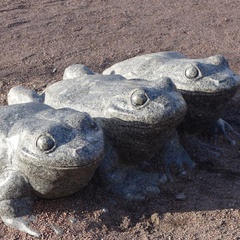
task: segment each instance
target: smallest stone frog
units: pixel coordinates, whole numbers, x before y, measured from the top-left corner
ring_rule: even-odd
[[[87,184],[93,175],[101,160],[104,154],[104,140],[102,131],[87,113],[80,112],[66,108],[56,110],[44,104],[36,103],[28,103],[24,104],[17,104],[9,106],[4,106],[0,108],[0,184],[0,216],[5,224],[36,237],[40,236],[39,232],[30,228],[23,216],[30,214],[36,196],[49,199],[64,197],[77,192]]]

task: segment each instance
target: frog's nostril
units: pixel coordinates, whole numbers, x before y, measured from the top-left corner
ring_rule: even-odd
[[[91,152],[92,148],[91,149],[91,144],[89,144],[89,143],[86,139],[82,141],[81,145],[77,147],[76,152],[78,154],[89,154]]]
[[[84,149],[80,147],[81,148],[76,149],[75,152],[77,156],[84,157],[85,155],[85,151],[86,153],[85,149]]]
[[[75,150],[75,153],[77,158],[81,158],[82,164],[86,164],[91,161],[95,158],[96,151],[92,148],[88,146],[84,146],[82,147],[81,147]]]
[[[91,120],[90,122],[89,120],[89,127],[90,129],[94,129],[97,128],[97,125],[95,121]]]
[[[82,121],[84,125],[85,125],[90,128],[94,128],[98,126],[97,125],[96,122],[92,119],[90,115],[86,114],[84,117],[83,121]]]
[[[220,80],[219,79],[219,83],[223,83],[230,84],[234,83],[235,81],[233,77],[227,77],[227,78]]]

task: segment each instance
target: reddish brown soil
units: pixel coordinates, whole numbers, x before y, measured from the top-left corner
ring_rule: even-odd
[[[240,19],[239,9],[240,4],[239,0],[204,0],[200,1],[188,0],[181,1],[171,0],[166,1],[158,0],[127,1],[123,0],[30,0],[2,0],[0,8],[0,44],[1,48],[0,69],[1,103],[6,105],[6,93],[12,86],[21,84],[30,87],[35,90],[40,91],[50,84],[61,79],[64,68],[71,64],[82,63],[87,65],[96,72],[100,72],[114,63],[141,54],[160,51],[179,51],[190,57],[205,57],[221,53],[228,59],[232,68],[235,72],[240,73],[240,37],[239,33]],[[36,217],[32,227],[39,229],[43,234],[41,239],[145,239],[230,239],[240,239],[239,221],[240,193],[240,155],[234,146],[229,145],[221,137],[213,144],[224,149],[224,154],[217,159],[212,159],[215,164],[209,163],[199,165],[191,178],[162,186],[162,191],[160,195],[141,203],[127,202],[109,194],[92,183],[76,195],[63,199],[49,201],[43,200],[36,202],[34,213]],[[240,112],[239,105],[240,93],[230,103],[224,118],[229,121],[236,130],[240,131]],[[28,235],[11,229],[0,223],[0,239],[33,239]],[[184,192],[187,196],[187,200],[181,201],[175,199],[175,193]],[[53,229],[53,225],[61,229],[63,234],[57,234]]]

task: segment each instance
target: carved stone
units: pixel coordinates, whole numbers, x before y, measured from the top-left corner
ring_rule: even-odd
[[[235,94],[240,81],[240,78],[230,69],[227,61],[222,55],[218,55],[200,59],[190,59],[184,56],[183,54],[175,52],[159,52],[135,57],[115,64],[103,72],[103,74],[120,74],[127,78],[141,78],[153,81],[162,77],[170,77],[176,85],[178,90],[183,96],[187,104],[187,113],[180,127],[184,131],[189,134],[195,134],[207,129],[215,123],[222,115],[226,108],[229,101]]]
[[[6,224],[37,237],[41,234],[30,228],[27,223],[22,219],[24,215],[31,213],[34,197],[51,198],[49,199],[63,197],[75,193],[85,186],[90,180],[99,164],[104,154],[104,143],[103,132],[96,124],[88,114],[65,108],[56,110],[44,104],[38,103],[28,103],[8,106],[4,106],[0,108],[0,140],[1,144],[0,155],[0,215],[2,219]]]
[[[55,108],[67,107],[82,111],[88,112],[102,128],[105,134],[106,144],[106,153],[98,171],[98,176],[106,189],[114,193],[119,194],[128,199],[143,199],[147,196],[155,194],[159,194],[159,182],[166,182],[166,177],[160,172],[155,174],[140,170],[139,165],[143,162],[155,162],[159,165],[164,164],[167,175],[171,181],[170,167],[176,164],[182,174],[186,173],[183,167],[185,163],[190,168],[194,167],[194,164],[180,144],[175,129],[181,122],[186,112],[186,105],[184,100],[177,90],[170,78],[160,78],[154,82],[150,82],[142,79],[137,79],[129,80],[119,75],[106,75],[94,74],[83,65],[78,64],[68,67],[64,72],[65,79],[49,86],[44,92],[45,102]],[[68,80],[65,76],[69,76]],[[76,72],[79,73],[77,77]]]

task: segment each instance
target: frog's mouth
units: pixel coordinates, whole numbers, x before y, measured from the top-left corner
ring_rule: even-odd
[[[114,122],[111,118],[110,125],[113,121],[115,124],[116,128],[120,127],[132,128],[136,129],[153,130],[161,130],[167,128],[171,128],[176,126],[180,124],[180,123],[183,119],[185,115],[185,112],[181,113],[178,113],[178,115],[174,114],[170,117],[164,117],[167,119],[164,121],[159,121],[161,122],[150,124],[152,123],[145,123],[137,121],[130,121],[132,122],[125,121],[119,118],[114,118]]]
[[[233,87],[232,89],[223,90],[218,92],[208,92],[194,91],[190,91],[179,89],[177,90],[184,96],[204,96],[202,97],[207,96],[205,97],[212,96],[216,97],[220,96],[218,97],[227,96],[225,97],[230,98],[234,96],[238,88],[237,87]]]
[[[48,156],[48,154],[43,153],[43,157],[38,157],[40,156],[29,151],[25,148],[24,148],[22,149],[21,150],[21,162],[26,164],[29,165],[33,165],[37,167],[39,166],[43,167],[47,169],[51,169],[60,170],[85,168],[86,167],[97,165],[103,157],[104,153],[103,151],[102,151],[94,156],[89,161],[81,159],[80,157],[79,157],[76,162],[76,158],[72,158],[72,165],[70,162],[69,165],[60,165],[58,164],[62,162],[61,161],[52,159],[55,157]],[[71,161],[70,159],[69,162]]]

